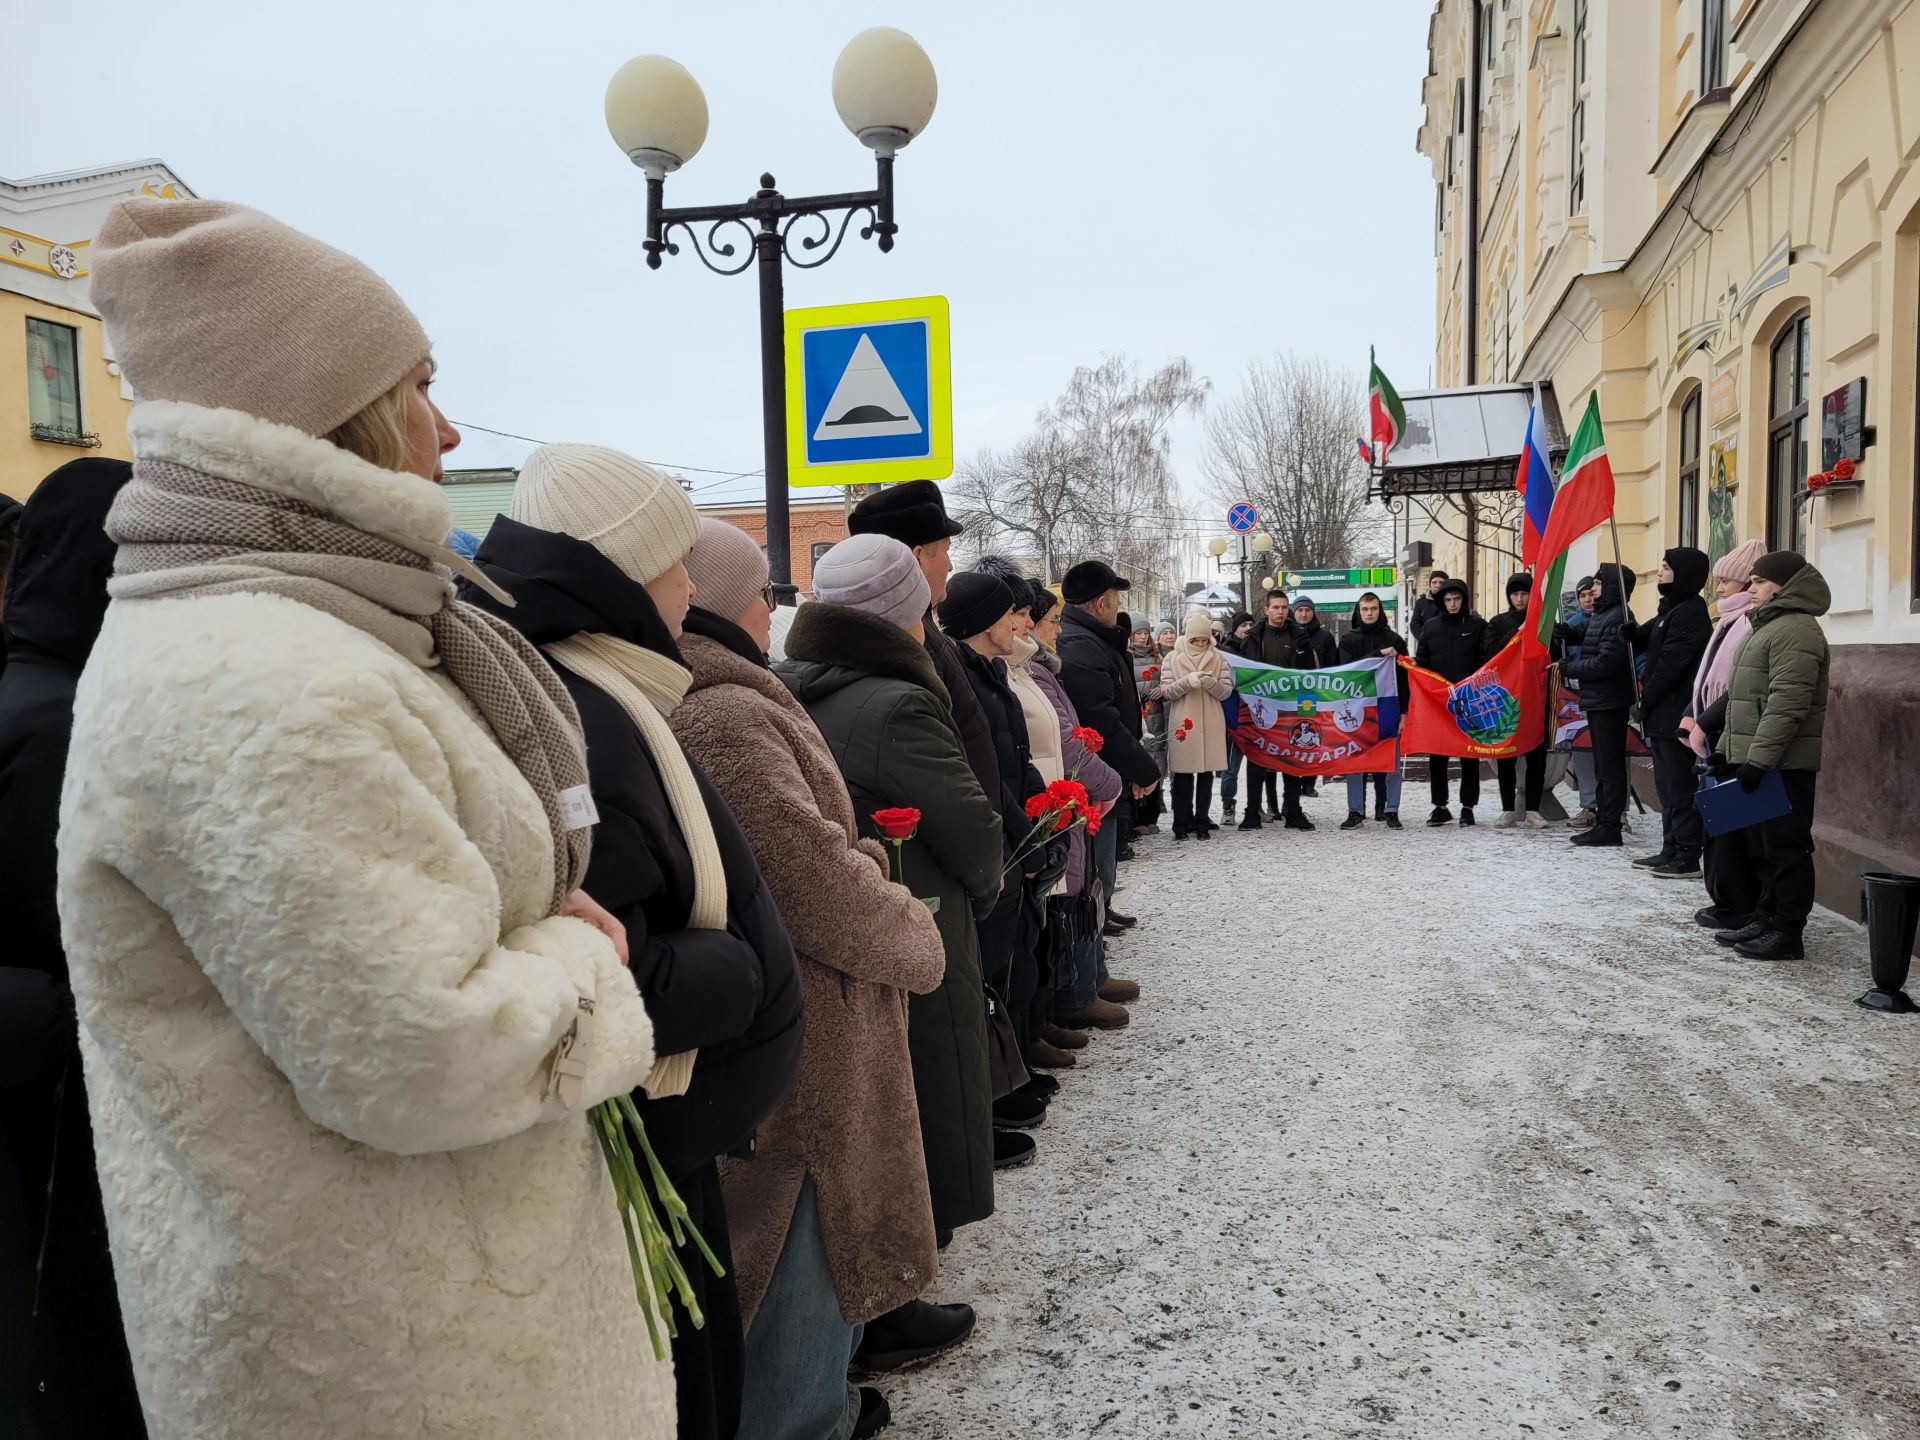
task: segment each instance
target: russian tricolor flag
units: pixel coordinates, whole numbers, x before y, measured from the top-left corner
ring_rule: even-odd
[[[1547,456],[1548,443],[1537,382],[1513,488],[1523,497],[1522,563],[1530,572],[1534,569],[1545,533],[1555,494],[1554,480]]]

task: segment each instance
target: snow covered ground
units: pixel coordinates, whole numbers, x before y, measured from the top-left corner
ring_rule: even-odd
[[[933,1298],[968,1299],[981,1313],[973,1341],[923,1371],[886,1380],[898,1433],[927,1437],[1367,1436],[1916,1437],[1920,1422],[1920,1021],[1867,1013],[1851,1003],[1867,984],[1861,929],[1817,911],[1804,964],[1730,960],[1690,918],[1705,899],[1696,882],[1656,881],[1629,868],[1646,843],[1614,851],[1572,850],[1566,832],[1497,831],[1424,828],[1424,791],[1407,790],[1408,831],[1337,832],[1345,797],[1323,783],[1315,833],[1221,833],[1203,845],[1155,836],[1122,872],[1140,927],[1115,947],[1114,970],[1143,984],[1131,1029],[1095,1038],[1038,1132],[1039,1162],[1000,1177],[998,1215],[957,1235]]]

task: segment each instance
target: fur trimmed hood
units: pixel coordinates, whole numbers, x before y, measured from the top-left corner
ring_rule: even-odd
[[[206,407],[179,401],[154,400],[136,404],[127,427],[137,459],[165,461],[249,485],[308,504],[360,530],[406,542],[444,545],[452,526],[450,506],[441,486],[416,475],[383,469],[328,442],[288,426],[230,409]]]
[[[783,675],[789,676],[795,696],[803,702],[842,688],[862,676],[872,675],[907,681],[932,692],[949,709],[953,700],[924,645],[896,626],[858,609],[815,601],[800,607],[785,639]]]

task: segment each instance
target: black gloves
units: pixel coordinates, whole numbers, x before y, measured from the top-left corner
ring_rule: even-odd
[[[1627,644],[1632,645],[1639,639],[1640,628],[1635,620],[1630,617],[1621,622],[1619,629],[1622,638]]]
[[[1763,782],[1768,772],[1768,768],[1744,762],[1738,769],[1736,777],[1743,791],[1749,793],[1754,792]]]

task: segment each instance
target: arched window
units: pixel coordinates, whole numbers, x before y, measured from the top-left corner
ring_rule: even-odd
[[[1808,475],[1808,396],[1811,362],[1810,311],[1803,309],[1786,322],[1773,343],[1770,355],[1767,538],[1770,549],[1804,550],[1804,510],[1795,497]]]
[[[1678,523],[1677,543],[1682,546],[1698,547],[1699,527],[1702,389],[1696,386],[1687,397],[1680,410],[1677,497]]]

